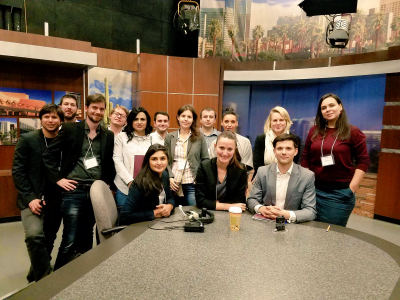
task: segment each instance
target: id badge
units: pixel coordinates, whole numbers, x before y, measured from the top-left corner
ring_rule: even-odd
[[[84,162],[86,169],[90,169],[94,167],[98,166],[98,163],[95,157],[92,157],[92,158],[84,160]]]
[[[323,167],[328,166],[334,165],[335,164],[333,155],[328,155],[324,156],[321,156],[321,163]]]
[[[178,166],[179,170],[184,170],[185,169],[185,165],[186,161],[181,161],[183,160],[179,161]]]

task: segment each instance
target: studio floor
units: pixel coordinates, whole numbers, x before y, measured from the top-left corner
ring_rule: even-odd
[[[4,223],[0,224],[0,299],[3,299],[8,294],[27,286],[26,275],[30,265],[29,259],[24,240],[24,230],[21,222],[13,222],[11,223]],[[400,225],[398,225],[352,214],[347,227],[379,237],[400,246]],[[60,228],[52,255],[53,260],[52,263],[54,264],[61,238],[61,232],[62,228]]]

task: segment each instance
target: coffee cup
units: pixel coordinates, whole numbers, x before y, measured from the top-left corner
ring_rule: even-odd
[[[232,231],[237,231],[240,229],[240,225],[241,219],[242,211],[240,207],[231,207],[229,208],[230,222],[230,227]]]

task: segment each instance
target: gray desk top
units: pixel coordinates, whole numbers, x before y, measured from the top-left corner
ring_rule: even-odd
[[[349,235],[332,230],[326,233],[326,227],[319,228],[297,224],[287,224],[287,232],[273,233],[275,222],[267,223],[252,220],[250,214],[244,214],[240,231],[232,232],[229,228],[229,215],[225,212],[216,212],[215,222],[206,226],[205,233],[186,233],[180,230],[162,231],[147,230],[120,250],[56,295],[52,299],[186,299],[191,298],[214,299],[383,299],[389,298],[400,276],[400,265],[387,253],[374,245]],[[176,225],[158,223],[156,227]],[[180,219],[182,215],[178,214],[171,218]],[[82,259],[91,256],[85,254]],[[72,263],[78,264],[78,259]]]

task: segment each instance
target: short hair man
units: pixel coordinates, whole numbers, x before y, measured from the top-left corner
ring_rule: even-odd
[[[300,222],[313,220],[316,216],[316,198],[314,181],[315,177],[314,173],[294,163],[293,160],[298,151],[298,139],[293,134],[281,134],[273,140],[274,152],[278,162],[259,168],[250,195],[247,200],[247,207],[254,213],[259,213],[266,217],[273,219],[282,215],[291,222]]]
[[[84,253],[92,248],[93,238],[93,227],[95,220],[90,198],[90,187],[95,180],[103,180],[115,190],[113,182],[115,175],[115,169],[112,157],[114,142],[114,134],[100,125],[101,120],[103,119],[106,107],[106,98],[101,94],[94,94],[87,97],[85,108],[87,118],[82,122],[64,124],[59,134],[43,155],[43,162],[47,169],[49,178],[53,182],[58,184],[63,190],[61,209],[64,223],[63,236],[55,266],[56,270],[75,258],[78,253]],[[62,152],[61,167],[58,158]]]
[[[42,155],[45,150],[52,142],[57,135],[64,116],[62,109],[54,104],[47,104],[42,107],[39,113],[42,128],[37,130],[31,131],[20,136],[15,149],[12,171],[13,179],[18,192],[17,201],[17,205],[21,211],[21,217],[25,232],[25,240],[31,263],[31,267],[27,277],[28,282],[37,281],[49,274],[51,270],[50,261],[55,238],[61,223],[61,195],[55,184],[51,184],[46,178],[46,173],[42,161]]]
[[[200,113],[200,121],[201,125],[200,130],[203,134],[206,139],[208,148],[210,154],[210,146],[213,141],[217,139],[218,136],[221,132],[215,129],[214,126],[216,119],[217,116],[215,111],[211,108],[208,107],[203,109]]]
[[[169,114],[163,111],[159,111],[155,113],[154,118],[154,126],[156,130],[150,134],[151,140],[152,140],[152,144],[157,143],[163,145],[164,145],[165,139],[168,133],[168,129],[170,125]]]
[[[76,118],[78,108],[77,105],[77,98],[75,95],[71,94],[67,94],[63,96],[62,96],[60,100],[60,104],[59,104],[61,108],[64,112],[64,119],[65,123],[67,123],[78,122]]]
[[[124,106],[116,105],[116,107],[111,111],[110,118],[110,126],[107,128],[110,130],[116,135],[120,133],[123,127],[126,125],[127,117],[129,113],[128,109]]]

